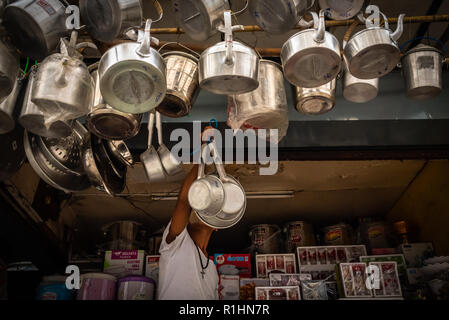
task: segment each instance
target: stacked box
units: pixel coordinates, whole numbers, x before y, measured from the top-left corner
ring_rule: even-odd
[[[248,278],[243,278],[245,279],[240,279],[240,300],[255,300],[255,288],[258,287],[265,287],[270,286],[270,282],[268,279]]]
[[[103,268],[104,273],[110,274],[115,276],[119,278],[124,277],[130,275],[143,275],[144,257],[144,250],[126,250],[124,251],[105,251],[104,270]]]
[[[265,278],[269,277],[270,273],[286,273],[290,274],[292,273],[296,273],[296,263],[294,254],[265,254],[263,255],[256,255],[256,268],[257,278]]]
[[[238,275],[242,278],[251,278],[252,275],[251,270],[251,254],[215,254],[213,259],[216,266],[217,270],[220,275]]]
[[[300,294],[298,286],[290,286],[286,287],[256,287],[256,300],[300,300]]]

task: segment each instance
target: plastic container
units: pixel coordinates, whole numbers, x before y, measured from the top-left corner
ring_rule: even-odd
[[[115,300],[116,292],[116,284],[117,280],[114,276],[102,273],[88,273],[81,276],[81,287],[77,294],[77,300]]]
[[[285,241],[285,245],[287,252],[296,253],[296,247],[312,246],[316,245],[315,244],[315,240],[313,231],[313,227],[309,224],[303,221],[295,221],[286,223],[283,230],[286,236]]]
[[[66,280],[66,276],[55,275],[51,276],[44,277],[38,288],[37,296],[37,300],[72,300],[74,296],[74,291],[67,289],[65,282]]]
[[[155,280],[142,276],[129,276],[118,280],[118,300],[154,300]]]

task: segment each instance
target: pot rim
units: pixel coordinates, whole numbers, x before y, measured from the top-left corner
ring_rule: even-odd
[[[170,56],[181,56],[187,58],[196,62],[197,64],[199,61],[199,57],[196,57],[192,54],[187,53],[182,51],[170,51],[160,54],[161,56],[164,60]]]
[[[256,51],[251,47],[246,45],[239,41],[235,40],[233,40],[233,53],[240,53],[253,55],[257,57],[259,60],[259,57]],[[200,61],[205,55],[209,54],[222,53],[226,53],[225,43],[227,43],[225,41],[221,41],[203,51],[200,57]],[[214,49],[218,51],[213,52],[209,52],[213,50]],[[245,49],[243,50],[237,50],[239,49]]]

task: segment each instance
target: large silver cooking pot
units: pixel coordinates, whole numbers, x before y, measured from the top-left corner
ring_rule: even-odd
[[[280,0],[276,1],[270,0],[251,0],[249,3],[249,9],[257,24],[264,30],[273,34],[282,34],[287,32],[297,25],[303,16],[314,4],[316,0]]]
[[[325,113],[330,111],[335,105],[336,78],[328,83],[322,86],[315,88],[305,88],[295,87],[295,95],[296,109],[301,113],[309,115],[317,115]]]
[[[200,90],[198,76],[198,58],[188,53],[176,51],[177,52],[169,52],[162,55],[166,64],[167,91],[164,99],[161,104],[157,107],[157,111],[166,116],[176,118],[185,116],[190,112]]]
[[[225,26],[219,30],[225,33],[225,41],[219,43],[209,48],[202,53],[199,63],[199,81],[201,87],[215,94],[223,94],[228,95],[245,93],[255,90],[259,85],[258,77],[259,69],[259,57],[255,51],[242,43],[233,40],[232,31],[243,28],[240,26],[232,26],[230,10],[224,13]]]
[[[19,0],[10,4],[5,8],[4,17],[5,26],[11,36],[13,42],[24,55],[36,60],[42,60],[57,48],[60,38],[70,35],[70,31],[66,27],[66,8],[60,0]]]
[[[23,74],[21,74],[16,80],[12,91],[7,98],[3,100],[3,101],[0,105],[0,134],[4,134],[9,132],[13,130],[15,126],[15,112],[17,101],[18,96],[22,87],[23,81]]]
[[[90,35],[97,40],[105,42],[111,42],[125,33],[130,27],[140,27],[142,23],[143,19],[142,5],[140,0],[80,0],[79,3],[81,15],[87,26]]]
[[[164,99],[166,92],[166,77],[165,62],[159,53],[150,46],[151,38],[150,32],[151,26],[151,20],[147,20],[145,28],[145,34],[139,38],[140,42],[129,42],[120,44],[109,49],[103,56],[100,61],[99,67],[100,87],[103,98],[110,106],[123,112],[136,114],[145,113],[157,107]]]
[[[360,13],[369,4],[370,0],[319,0],[319,4],[320,8],[326,10],[326,16],[334,20],[345,20],[350,19]]]
[[[16,80],[19,70],[19,60],[17,56],[13,51],[12,48],[7,47],[1,40],[0,43],[0,102],[8,96],[12,91],[15,84]]]
[[[305,88],[312,88],[321,86],[336,78],[341,68],[341,58],[339,42],[335,36],[325,30],[325,19],[324,10],[320,10],[319,18],[316,13],[311,12],[314,20],[314,28],[300,31],[291,37],[283,46],[281,50],[281,58],[286,79],[293,85]]]
[[[434,47],[422,44],[420,44],[406,53],[402,58],[402,67],[406,85],[407,95],[410,99],[421,100],[431,98],[440,94],[443,86],[442,77],[442,63],[443,57],[442,52]]]
[[[350,73],[345,64],[345,71],[343,81],[343,95],[346,100],[356,103],[365,103],[370,101],[376,98],[378,94],[379,78],[371,79],[360,79],[355,77]]]
[[[227,0],[175,0],[171,1],[175,16],[179,24],[186,34],[194,40],[203,41],[215,34],[219,25],[223,24],[223,15],[225,11],[231,9]]]
[[[384,14],[380,12],[383,16],[385,21],[385,27],[375,26],[373,22],[366,18],[366,24],[367,28],[355,34],[348,42],[344,49],[344,55],[351,73],[354,76],[361,79],[372,79],[384,76],[392,71],[400,61],[400,51],[396,42],[401,36],[403,32],[403,19],[405,14],[399,15],[398,25],[396,31],[392,32],[389,28],[388,20]],[[367,11],[371,10],[373,6],[368,6]]]
[[[31,94],[31,100],[44,112],[50,116],[49,121],[56,120],[70,120],[78,118],[85,115],[89,112],[89,106],[91,101],[93,82],[87,67],[78,57],[70,56],[68,52],[69,49],[63,40],[61,40],[61,53],[56,53],[49,56],[40,64],[36,75],[34,81]]]
[[[259,73],[259,87],[255,90],[251,92],[239,95],[228,96],[228,116],[233,116],[233,119],[228,118],[228,124],[234,129],[267,129],[277,129],[284,132],[288,127],[288,105],[284,82],[284,78],[282,68],[278,63],[267,60],[260,60]],[[267,139],[270,140],[270,133],[267,131]]]
[[[135,136],[139,132],[142,118],[142,114],[135,114],[125,113],[115,109],[108,105],[104,100],[101,94],[98,70],[94,70],[92,73],[92,77],[94,82],[94,90],[92,102],[90,106],[90,111],[86,118],[88,130],[101,138],[109,140],[125,140]]]

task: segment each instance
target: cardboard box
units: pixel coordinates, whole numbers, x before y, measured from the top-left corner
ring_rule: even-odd
[[[239,280],[240,280],[239,276],[231,275],[220,275],[219,285],[218,289],[219,299],[222,300],[239,300],[240,294],[240,284]]]
[[[363,262],[369,264],[369,262],[382,262],[395,261],[397,264],[398,271],[401,278],[405,279],[406,275],[406,263],[405,258],[403,254],[393,254],[389,255],[383,255],[361,256],[360,258],[360,262]]]
[[[284,287],[255,287],[256,293],[256,300],[299,300],[301,299],[299,290],[299,286],[288,286]]]
[[[359,256],[367,256],[366,245],[349,245],[347,246],[322,246],[302,247],[298,247],[297,250],[298,262],[300,266],[307,265],[334,265],[338,263],[344,263],[359,262]]]
[[[130,275],[143,275],[144,259],[144,250],[126,250],[124,251],[106,251],[105,254],[104,267],[103,272],[109,274],[113,275],[119,278],[124,277]]]
[[[156,286],[158,282],[159,269],[159,265],[160,255],[155,255],[157,256],[147,256],[146,259],[145,272],[145,276],[152,279],[156,282]]]
[[[270,282],[268,279],[252,278],[243,278],[245,279],[240,279],[240,300],[255,300],[255,288],[258,287],[265,287],[270,286]]]
[[[296,262],[294,254],[264,254],[262,255],[256,255],[256,268],[257,278],[268,278],[271,273],[285,273],[289,274],[296,273]]]
[[[217,268],[217,270],[220,275],[238,275],[242,278],[252,278],[251,267],[251,254],[214,254],[214,262]]]
[[[401,244],[400,248],[405,258],[408,267],[410,268],[415,267],[419,267],[423,266],[423,262],[427,259],[432,257],[435,255],[434,251],[433,244],[429,242],[421,243]]]
[[[367,269],[367,264],[359,262],[360,263],[342,263],[338,265],[338,282],[339,292],[341,297],[351,298],[364,297],[372,297],[373,295],[372,289],[367,287],[367,281],[368,275],[366,271]]]

